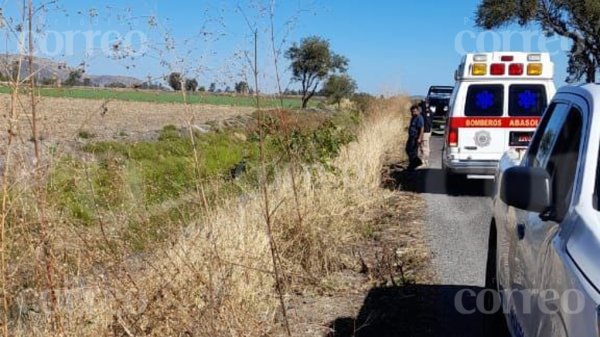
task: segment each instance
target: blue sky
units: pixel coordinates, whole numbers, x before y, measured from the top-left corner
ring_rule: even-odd
[[[370,2],[355,0],[281,0],[276,3],[275,19],[276,41],[286,47],[305,36],[318,35],[328,39],[334,51],[350,59],[349,73],[357,80],[360,90],[376,94],[394,94],[398,93],[423,94],[431,84],[452,84],[454,71],[463,52],[501,50],[552,51],[557,70],[556,83],[561,86],[566,75],[566,59],[563,51],[570,46],[564,41],[545,38],[538,28],[510,26],[494,32],[484,32],[474,26],[474,13],[480,0],[465,0],[450,2],[427,0],[384,1]],[[94,53],[86,52],[85,41],[81,35],[74,39],[73,52],[51,53],[52,58],[67,60],[72,66],[84,61],[90,74],[121,74],[145,78],[149,75],[158,78],[172,70],[186,69],[206,85],[214,81],[227,86],[250,72],[245,54],[252,50],[252,39],[244,14],[259,30],[259,63],[262,71],[261,84],[268,91],[274,90],[276,81],[269,35],[269,20],[253,4],[270,2],[266,0],[253,1],[147,0],[127,0],[108,2],[92,0],[63,0],[61,6],[70,16],[52,11],[47,14],[45,30],[54,32],[43,37],[47,50],[66,50],[64,41],[62,48],[55,48],[56,36],[67,42],[69,32],[93,31],[99,33],[94,42]],[[98,52],[103,36],[107,36],[105,41],[114,41],[107,32],[113,30],[125,35],[133,30],[147,37],[151,47],[145,56],[115,60]],[[290,87],[286,59],[281,59],[280,66],[283,87]],[[163,43],[167,30],[178,52],[167,51]],[[86,15],[90,8],[96,8],[98,16],[91,20]],[[157,17],[158,26],[148,26],[148,16]],[[109,4],[114,7],[110,10],[105,7]],[[136,35],[131,35],[135,45]]]

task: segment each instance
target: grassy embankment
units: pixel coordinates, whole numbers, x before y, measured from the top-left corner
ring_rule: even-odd
[[[41,204],[32,199],[31,186],[20,181],[10,186],[7,240],[11,281],[7,287],[10,327],[15,336],[40,336],[66,334],[71,336],[126,335],[164,336],[169,335],[223,336],[228,335],[262,336],[272,334],[281,322],[275,295],[272,264],[265,214],[270,217],[287,292],[302,287],[320,287],[328,275],[353,262],[348,246],[371,234],[373,225],[360,222],[360,214],[386,198],[379,185],[383,157],[386,152],[398,149],[406,100],[388,100],[377,105],[372,112],[358,118],[353,114],[328,115],[278,112],[270,113],[265,125],[249,125],[246,129],[188,136],[170,126],[164,127],[159,140],[132,143],[112,142],[90,142],[82,148],[82,156],[55,158],[49,167],[45,189],[50,231],[46,239],[56,273],[55,289],[47,289],[40,254],[38,214]],[[258,187],[262,171],[268,175],[269,210],[265,210],[265,197]],[[246,173],[238,179],[229,178],[229,169],[240,162],[246,157]],[[258,159],[258,134],[261,129],[266,134],[264,162]]]

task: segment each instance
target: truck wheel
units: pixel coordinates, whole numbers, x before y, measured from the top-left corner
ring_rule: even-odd
[[[485,306],[486,312],[489,312],[494,306],[500,303],[500,308],[497,312],[485,314],[484,317],[484,336],[491,336],[495,337],[504,336],[510,336],[507,329],[505,319],[503,313],[500,294],[498,293],[497,270],[497,233],[494,220],[491,221],[490,228],[487,259],[486,263],[485,294]]]
[[[497,265],[496,261],[497,255],[497,234],[494,220],[491,221],[490,228],[489,236],[488,251],[486,265],[486,271],[485,288],[490,289],[497,290]]]
[[[444,173],[445,184],[447,187],[451,187],[456,185],[456,181],[458,177],[458,176],[449,169],[447,167],[443,169]]]

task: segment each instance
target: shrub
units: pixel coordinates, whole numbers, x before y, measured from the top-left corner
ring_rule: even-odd
[[[57,79],[52,77],[46,77],[48,78],[44,78],[41,80],[41,84],[45,86],[53,86],[57,84]]]
[[[334,74],[329,76],[323,87],[322,91],[324,95],[328,98],[331,103],[337,104],[339,109],[342,99],[351,97],[354,93],[357,88],[357,84],[349,75],[345,74],[337,75],[339,74]]]
[[[183,79],[181,73],[176,72],[172,72],[168,77],[168,81],[167,81],[170,87],[175,91],[181,91]]]
[[[198,86],[198,83],[196,79],[186,79],[185,82],[185,87],[186,91],[191,92],[195,92]]]
[[[113,82],[106,85],[104,86],[107,88],[127,88],[127,87],[124,83],[118,82]]]
[[[375,97],[367,93],[357,93],[352,96],[351,100],[354,104],[356,109],[360,112],[365,113],[369,112],[369,109],[373,106],[376,99]]]
[[[64,85],[67,86],[73,86],[80,85],[81,83],[81,79],[85,71],[81,69],[76,69],[78,70],[73,70],[69,72],[68,78],[64,81]]]
[[[90,139],[95,137],[96,136],[92,133],[86,130],[82,130],[78,132],[78,137],[82,139]]]

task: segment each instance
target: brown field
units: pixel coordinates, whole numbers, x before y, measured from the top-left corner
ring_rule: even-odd
[[[222,106],[170,104],[80,99],[64,98],[45,98],[39,101],[38,110],[40,118],[40,136],[45,141],[55,141],[76,140],[82,131],[91,135],[96,139],[110,139],[116,137],[142,137],[151,131],[159,130],[166,125],[172,124],[179,127],[190,124],[194,125],[221,120],[253,112],[255,108],[247,107],[236,107]],[[10,106],[10,95],[0,94],[0,114],[3,118],[2,124],[6,124]],[[23,135],[29,131],[30,116],[25,114],[19,114]],[[28,111],[29,107],[27,100],[23,95],[22,103]]]

